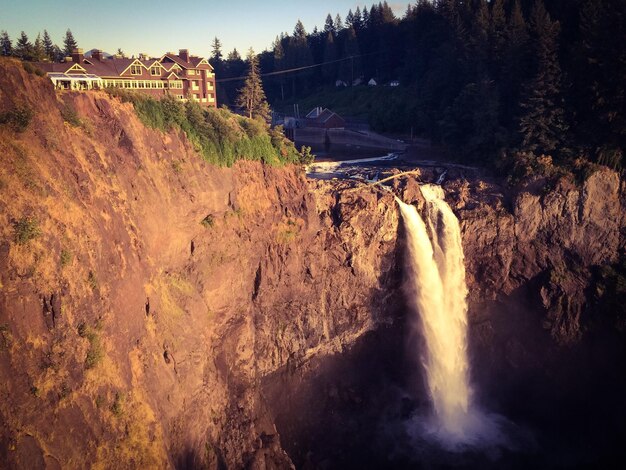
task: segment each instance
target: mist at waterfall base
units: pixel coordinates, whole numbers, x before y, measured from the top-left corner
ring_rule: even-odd
[[[458,220],[444,199],[443,189],[435,185],[422,185],[421,191],[426,201],[426,223],[414,207],[396,198],[406,228],[405,288],[410,309],[410,328],[409,355],[421,363],[432,407],[427,411],[416,411],[406,423],[406,431],[417,450],[436,445],[449,452],[481,451],[496,459],[500,448],[516,450],[523,441],[529,441],[528,437],[520,438],[524,433],[512,423],[502,416],[482,410],[475,403],[471,386],[467,346],[467,287],[465,281],[464,259]]]

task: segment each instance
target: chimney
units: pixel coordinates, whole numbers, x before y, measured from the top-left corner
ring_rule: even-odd
[[[82,64],[84,59],[83,49],[81,48],[74,48],[72,52],[72,61],[79,64]]]
[[[183,61],[188,62],[189,62],[189,53],[188,49],[180,49],[179,52],[179,56]]]
[[[101,61],[102,59],[102,51],[97,49],[94,49],[92,52],[92,58],[96,60]]]

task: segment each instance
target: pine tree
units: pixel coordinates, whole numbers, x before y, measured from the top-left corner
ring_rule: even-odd
[[[326,34],[330,32],[335,33],[335,25],[333,21],[332,17],[329,12],[326,18],[324,28],[324,33]]]
[[[515,133],[515,119],[519,118],[520,92],[522,82],[531,76],[529,72],[530,67],[529,60],[529,37],[525,20],[521,8],[519,0],[516,0],[512,8],[505,30],[505,42],[503,54],[503,68],[500,86],[502,93],[502,100],[503,110],[507,111],[503,116],[503,120],[506,127]]]
[[[351,8],[346,16],[344,23],[346,28],[353,27],[354,25],[354,15]]]
[[[394,23],[396,20],[395,16],[392,9],[389,6],[386,0],[381,5],[379,1],[378,7],[381,15],[382,23]]]
[[[328,31],[324,46],[324,50],[322,72],[325,84],[334,84],[337,73],[337,62],[333,62],[337,60],[337,52],[333,33]]]
[[[54,53],[54,46],[47,30],[44,30],[43,41],[44,53],[48,60],[53,61],[55,60]]]
[[[65,57],[63,51],[59,46],[55,44],[53,47],[53,61],[56,62],[62,62]]]
[[[45,57],[45,51],[43,42],[41,38],[41,34],[39,32],[33,45],[32,61],[42,61]]]
[[[294,29],[293,35],[289,40],[286,52],[287,60],[287,64],[290,68],[307,67],[313,63],[312,54],[309,46],[305,29],[301,21],[299,19]],[[311,70],[306,70],[296,74],[291,74],[292,88],[292,95],[295,96],[298,90],[303,90],[307,88],[308,82],[312,75]]]
[[[558,37],[560,30],[559,21],[552,21],[541,0],[536,0],[531,15],[531,27],[534,53],[536,58],[535,75],[531,81],[526,85],[523,99],[521,105],[524,113],[520,120],[520,130],[523,140],[523,149],[547,154],[557,149],[564,140],[564,135],[567,129],[564,119],[564,111],[561,105],[561,71],[558,59]]]
[[[369,26],[370,20],[370,15],[368,10],[366,6],[364,6],[362,12],[362,25],[365,29],[366,28]]]
[[[276,71],[281,71],[285,69],[285,53],[282,42],[282,39],[277,36],[274,42],[273,49],[274,63],[274,67]],[[280,86],[281,92],[281,99],[284,100],[285,99],[284,90],[284,83],[285,81],[284,74],[278,75],[279,79]]]
[[[502,66],[503,57],[506,44],[506,18],[504,8],[504,0],[495,0],[492,4],[490,15],[489,30],[490,57],[492,64],[492,69],[499,68]]]
[[[490,18],[489,17],[489,8],[486,0],[478,0],[477,10],[473,14],[469,38],[471,47],[470,59],[470,63],[473,69],[477,71],[476,75],[482,75],[486,66],[487,60]]]
[[[32,58],[33,48],[32,44],[29,40],[28,37],[24,31],[21,31],[20,37],[17,41],[14,53],[15,56],[23,60],[29,60]]]
[[[222,46],[221,41],[216,37],[215,36],[211,46],[212,50],[211,57],[212,60],[218,62],[222,60],[223,55],[221,50]]]
[[[626,79],[626,48],[616,46],[616,39],[626,37],[626,4],[620,0],[585,0],[580,11],[580,27],[581,35],[577,50],[577,61],[574,73],[577,80],[576,87],[576,103],[579,110],[576,131],[583,137],[589,148],[590,153],[595,153],[598,162],[616,168],[626,166],[626,95],[623,90]]]
[[[241,60],[241,56],[240,55],[236,48],[235,48],[230,52],[228,53],[227,58],[228,61],[239,61]]]
[[[78,47],[76,40],[74,38],[72,33],[70,29],[67,29],[65,37],[63,42],[64,46],[63,52],[64,51],[66,57],[68,57],[72,55],[74,49]]]
[[[12,55],[13,51],[12,42],[6,30],[3,30],[0,34],[0,54],[3,56],[8,56]]]
[[[355,11],[352,24],[355,29],[357,32],[363,27],[363,23],[362,14],[360,9],[358,5]]]
[[[335,18],[335,32],[338,33],[344,29],[343,27],[343,23],[340,15],[338,13]]]
[[[299,18],[294,28],[293,35],[297,40],[302,40],[302,39],[306,40],[306,31],[303,24]]]
[[[258,62],[258,59],[251,47],[247,55],[248,67],[249,67],[247,76],[245,80],[243,88],[239,91],[239,95],[237,101],[237,106],[241,107],[246,113],[249,118],[261,119],[269,124],[271,118],[269,106],[266,99],[261,80]]]
[[[350,60],[344,60],[341,64],[340,74],[342,79],[343,80],[351,84],[362,75],[359,46],[354,28],[352,26],[346,30],[346,35],[344,45],[343,58],[350,58]]]

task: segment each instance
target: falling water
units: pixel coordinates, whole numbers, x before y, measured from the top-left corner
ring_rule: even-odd
[[[428,228],[414,206],[406,204],[396,198],[401,210],[407,233],[408,257],[407,264],[407,289],[414,312],[413,328],[423,336],[426,351],[414,351],[410,353],[421,357],[426,374],[428,388],[433,407],[433,414],[429,431],[451,448],[459,444],[469,444],[489,433],[487,419],[473,407],[469,376],[469,368],[467,352],[467,290],[465,279],[464,259],[458,220],[445,201],[442,188],[434,185],[422,185],[421,191],[426,201],[426,207]],[[432,243],[429,235],[429,228],[432,235]]]

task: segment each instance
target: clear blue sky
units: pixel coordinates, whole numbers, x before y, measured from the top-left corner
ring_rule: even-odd
[[[209,56],[212,39],[216,36],[221,40],[224,56],[235,47],[243,56],[249,47],[253,47],[257,53],[270,48],[275,37],[283,31],[291,34],[298,19],[302,21],[308,33],[316,26],[322,28],[328,12],[334,17],[338,12],[344,20],[349,9],[355,10],[358,4],[362,8],[366,3],[370,8],[372,1],[360,2],[349,0],[216,0],[115,0],[93,1],[65,0],[0,0],[0,30],[7,30],[14,43],[23,29],[33,42],[37,33],[47,29],[52,38],[60,47],[67,28],[71,30],[80,47],[86,50],[97,48],[113,54],[119,46],[129,56],[144,52],[156,57],[165,52],[187,47],[193,55]],[[388,2],[398,17],[402,16],[408,4],[409,0],[405,2]]]

